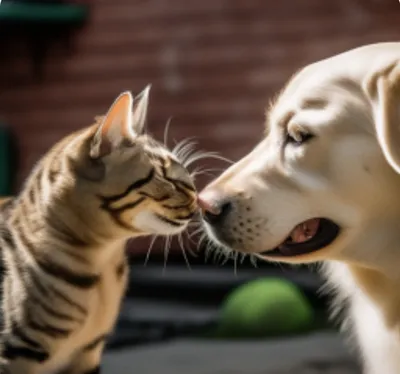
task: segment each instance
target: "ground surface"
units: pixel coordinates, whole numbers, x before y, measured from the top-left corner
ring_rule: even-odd
[[[127,349],[108,353],[104,359],[104,374],[144,373],[183,374],[320,374],[359,374],[360,372],[353,357],[349,354],[341,339],[337,335],[330,333],[317,333],[297,338],[285,339],[278,339],[267,341],[244,341],[232,342],[197,340],[178,340],[167,343],[139,347],[131,350]]]

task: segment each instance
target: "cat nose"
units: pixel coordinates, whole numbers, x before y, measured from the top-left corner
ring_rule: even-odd
[[[206,192],[207,193],[201,193],[198,197],[198,204],[201,210],[204,221],[212,225],[220,224],[229,213],[232,209],[232,203],[228,201],[220,200],[216,197]]]

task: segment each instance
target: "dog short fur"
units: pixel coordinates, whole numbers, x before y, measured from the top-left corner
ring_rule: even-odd
[[[206,222],[206,228],[212,238],[226,249],[255,254],[265,260],[299,263],[323,262],[324,272],[338,295],[333,304],[339,308],[348,300],[348,318],[360,350],[365,374],[400,374],[400,43],[394,42],[364,46],[312,64],[304,68],[293,77],[267,112],[265,136],[253,151],[233,165],[202,191],[199,202],[203,209],[220,213],[220,205],[229,203],[230,208],[218,223]],[[338,224],[341,232],[332,243],[311,253],[290,257],[268,256],[268,252],[280,244],[298,224],[314,217],[324,217]]]

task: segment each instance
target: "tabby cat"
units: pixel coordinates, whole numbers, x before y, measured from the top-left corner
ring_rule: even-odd
[[[197,209],[195,188],[190,175],[174,154],[144,133],[149,91],[149,86],[134,99],[129,91],[122,93],[115,101],[105,116],[97,120],[96,124],[68,136],[55,145],[39,162],[28,178],[21,193],[2,204],[0,216],[0,236],[3,273],[2,288],[2,332],[0,338],[1,373],[24,374],[47,374],[51,373],[86,374],[100,373],[100,362],[105,341],[115,322],[126,285],[128,271],[124,248],[126,239],[145,235],[172,235],[184,230]]]

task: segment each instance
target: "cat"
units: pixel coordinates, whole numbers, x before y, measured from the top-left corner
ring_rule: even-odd
[[[183,231],[197,210],[196,191],[190,174],[176,156],[163,145],[145,133],[150,85],[134,99],[130,92],[123,92],[114,102],[104,117],[97,117],[95,124],[69,135],[54,146],[36,165],[17,196],[3,200],[0,212],[0,240],[3,272],[2,289],[2,330],[0,338],[0,373],[22,374],[100,374],[100,362],[105,342],[115,323],[127,283],[128,269],[124,248],[127,238],[149,235],[173,235]]]

